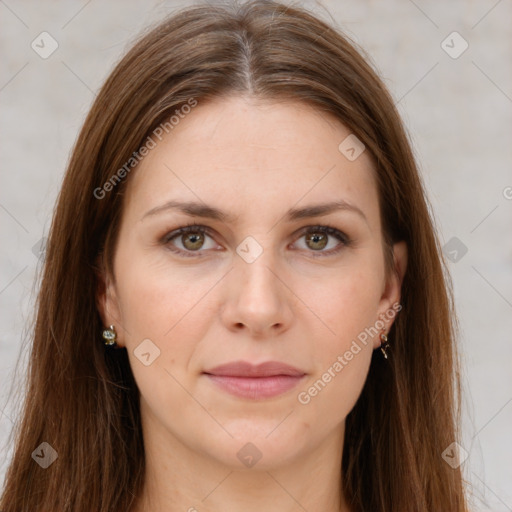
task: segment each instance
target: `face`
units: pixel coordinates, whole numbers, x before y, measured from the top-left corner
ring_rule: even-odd
[[[400,296],[400,285],[406,262],[406,248],[402,242],[393,248],[398,274],[386,275],[377,191],[370,158],[366,151],[353,161],[337,148],[351,132],[340,123],[300,103],[257,102],[249,98],[234,97],[197,105],[144,159],[129,179],[114,263],[114,276],[105,276],[106,291],[100,298],[102,321],[116,326],[119,344],[128,350],[131,367],[141,394],[141,411],[146,432],[156,432],[181,450],[239,468],[247,457],[262,455],[257,467],[269,469],[285,461],[294,462],[317,449],[339,443],[346,416],[358,399],[369,370],[372,351],[380,346],[379,331],[389,331]],[[226,369],[215,370],[216,366],[237,363]],[[260,366],[270,361],[282,364]]]

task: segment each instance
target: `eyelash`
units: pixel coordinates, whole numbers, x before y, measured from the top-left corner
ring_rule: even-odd
[[[343,248],[348,247],[352,244],[352,240],[347,235],[336,228],[327,224],[315,226],[309,226],[300,232],[299,239],[308,234],[313,233],[320,233],[333,236],[341,242],[336,248],[328,251],[309,251],[314,258],[331,256],[339,253]],[[184,251],[175,247],[170,244],[172,240],[183,234],[190,233],[200,233],[212,236],[208,227],[191,223],[183,226],[167,234],[161,239],[161,243],[167,246],[173,252],[188,257],[202,257],[200,251]]]

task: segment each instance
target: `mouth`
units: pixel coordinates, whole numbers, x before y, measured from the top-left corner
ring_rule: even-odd
[[[244,361],[231,362],[202,372],[208,379],[221,389],[229,394],[248,399],[261,399],[274,397],[282,394],[296,387],[305,376],[305,372],[287,364],[274,361],[267,362],[256,366]]]

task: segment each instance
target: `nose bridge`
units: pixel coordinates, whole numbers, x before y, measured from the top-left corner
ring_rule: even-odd
[[[240,292],[249,296],[261,296],[266,298],[267,300],[279,294],[275,276],[279,272],[277,268],[277,262],[272,245],[271,237],[267,238],[266,243],[257,241],[254,237],[249,236],[240,243],[236,251],[239,256],[235,264],[236,270],[236,279],[239,279]]]
[[[281,266],[272,246],[272,237],[267,237],[265,241],[259,241],[252,237],[247,237],[236,248],[237,256],[234,262],[234,272],[230,272],[232,283],[231,287],[232,292],[229,322],[238,325],[243,324],[252,331],[262,332],[277,325],[282,326],[289,322],[291,314],[287,297],[286,288],[275,275],[279,275]]]

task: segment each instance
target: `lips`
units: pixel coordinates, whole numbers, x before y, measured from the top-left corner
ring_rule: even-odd
[[[244,361],[238,361],[221,365],[203,372],[213,383],[229,394],[248,399],[262,399],[277,396],[286,392],[298,385],[306,373],[299,369],[281,362],[273,361],[266,362],[256,366]]]

